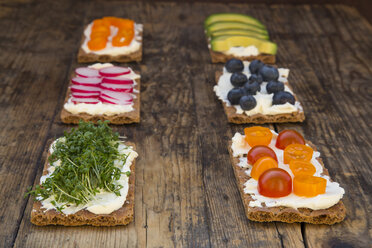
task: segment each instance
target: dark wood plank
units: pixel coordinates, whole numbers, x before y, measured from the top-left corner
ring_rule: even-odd
[[[0,32],[0,49],[4,59],[0,60],[0,71],[4,78],[0,89],[1,131],[0,166],[0,198],[9,200],[0,202],[0,243],[7,247],[14,245],[19,247],[86,246],[170,247],[175,246],[210,247],[247,247],[252,246],[313,247],[339,245],[366,246],[370,243],[371,179],[369,151],[371,147],[371,94],[370,77],[372,28],[353,8],[342,6],[307,6],[210,3],[93,1],[81,3],[70,1],[63,3],[52,1],[41,3],[27,1],[21,4],[8,2],[1,5],[0,22],[4,27]],[[279,44],[278,65],[291,68],[290,81],[305,108],[307,119],[304,124],[276,125],[276,129],[295,128],[319,148],[332,177],[346,188],[345,205],[349,209],[346,221],[333,227],[306,225],[294,224],[269,223],[263,224],[247,221],[231,167],[226,145],[234,132],[243,130],[244,125],[231,125],[226,122],[222,107],[213,92],[214,74],[222,65],[211,65],[202,27],[203,18],[212,13],[228,11],[246,13],[257,17],[267,25],[273,40]],[[113,127],[136,144],[140,155],[137,166],[135,222],[125,227],[104,228],[86,227],[36,227],[29,222],[32,199],[22,199],[27,186],[38,182],[44,160],[43,154],[47,140],[62,135],[63,131],[71,126],[62,124],[59,119],[69,74],[77,66],[76,55],[83,26],[94,19],[106,15],[127,16],[145,24],[143,62],[132,65],[142,73],[141,124]],[[49,94],[39,97],[45,91]]]
[[[75,6],[56,3],[50,8],[38,3],[26,1],[22,3],[2,3],[1,10],[1,24],[0,36],[1,42],[0,51],[1,55],[0,66],[0,73],[2,77],[0,91],[1,113],[0,124],[1,128],[0,135],[1,139],[0,158],[0,243],[5,247],[11,246],[17,234],[20,222],[23,216],[27,201],[23,197],[28,186],[32,185],[36,174],[42,166],[40,159],[42,148],[45,144],[52,121],[56,113],[56,105],[66,77],[74,48],[76,39],[71,32],[73,28],[80,28],[80,26],[74,26],[80,15],[65,16],[61,11]],[[44,13],[52,13],[56,11],[53,15],[44,15]],[[51,54],[50,46],[53,46],[53,54]]]
[[[347,247],[368,247],[372,241],[370,232],[371,228],[371,179],[372,173],[370,169],[371,159],[369,152],[372,148],[371,141],[371,88],[370,79],[372,75],[371,69],[372,57],[372,43],[371,26],[364,21],[354,9],[343,6],[327,6],[326,8],[312,6],[309,10],[304,19],[314,16],[314,25],[320,28],[319,35],[304,35],[288,34],[288,39],[279,34],[281,47],[279,51],[280,63],[299,66],[290,66],[292,69],[290,79],[296,79],[295,89],[304,103],[307,119],[303,125],[277,125],[278,131],[288,128],[297,129],[317,146],[333,179],[339,182],[345,189],[346,193],[343,200],[347,208],[347,216],[344,222],[333,226],[304,225],[304,233],[308,247],[326,247],[330,246]],[[306,34],[312,30],[304,26],[303,30]]]

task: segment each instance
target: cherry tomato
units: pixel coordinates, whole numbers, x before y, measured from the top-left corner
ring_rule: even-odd
[[[320,194],[324,194],[326,189],[327,181],[326,179],[309,175],[299,175],[294,177],[293,184],[293,193],[299,196],[309,197],[313,197]]]
[[[108,16],[110,17],[104,17],[102,18],[105,22],[106,21],[110,23],[110,25],[116,26],[119,26],[120,22],[121,22],[122,18],[114,17]]]
[[[279,149],[285,149],[288,145],[293,144],[300,144],[305,145],[305,141],[302,135],[296,131],[294,130],[284,130],[280,132],[277,138],[275,146]]]
[[[259,146],[255,146],[249,150],[247,157],[248,161],[248,163],[252,165],[259,159],[266,156],[271,157],[277,162],[278,162],[277,157],[275,153],[270,147],[261,145],[257,145]]]
[[[299,144],[290,144],[292,145],[288,145],[284,150],[284,162],[285,164],[289,164],[291,160],[296,159],[294,160],[310,161],[312,157],[313,153],[313,149],[310,147],[305,145]]]
[[[134,30],[134,21],[129,19],[121,19],[121,20],[118,25],[119,28],[122,29],[127,29]]]
[[[315,175],[313,174],[317,171],[316,170],[315,166],[311,163],[306,161],[296,160],[292,160],[289,162],[289,166],[294,176],[301,175]]]
[[[289,195],[292,191],[292,179],[290,175],[284,170],[280,168],[274,168],[267,170],[259,177],[258,184],[258,192],[262,195],[268,197],[275,197],[273,198],[283,197]]]
[[[106,47],[107,39],[106,39],[102,37],[97,37],[93,39],[92,38],[89,42],[88,40],[87,46],[88,44],[89,49],[95,51],[104,49]]]
[[[272,168],[276,168],[278,167],[278,163],[273,158],[269,157],[263,157],[259,159],[254,163],[254,164],[251,171],[251,177],[256,180],[258,180],[261,174],[265,172],[267,170]]]
[[[258,126],[254,126],[254,127],[245,128],[244,131],[245,135],[245,139],[250,146],[253,147],[257,145],[266,145],[266,146],[270,144],[272,137],[272,133],[269,128],[262,127]]]

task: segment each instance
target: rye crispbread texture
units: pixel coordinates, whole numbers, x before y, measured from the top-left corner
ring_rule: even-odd
[[[240,114],[236,113],[235,107],[231,106],[227,106],[227,104],[221,100],[225,112],[228,119],[228,122],[238,124],[255,123],[253,124],[275,123],[298,122],[302,122],[305,120],[305,116],[303,110],[299,110],[296,112],[282,114],[270,115],[256,114],[249,116],[244,113]],[[218,70],[215,74],[216,85],[218,83],[219,79],[223,73]],[[292,90],[288,82],[284,83]],[[293,94],[297,102],[298,100],[295,94]]]
[[[82,113],[74,114],[68,111],[63,107],[60,115],[62,123],[73,124],[78,124],[80,119],[87,122],[90,121],[94,123],[98,123],[98,120],[104,121],[105,120],[109,120],[110,124],[114,124],[118,125],[122,124],[139,123],[140,121],[140,78],[135,80],[137,84],[134,87],[135,92],[132,93],[135,94],[136,98],[133,98],[133,109],[132,111],[119,114],[111,115],[93,115],[86,113]],[[71,92],[69,86],[66,95],[64,105],[70,97]],[[71,78],[75,76],[74,72]],[[138,71],[134,73],[139,74]],[[71,82],[70,85],[71,87]]]
[[[268,222],[277,221],[289,223],[304,222],[314,224],[326,224],[331,225],[342,221],[346,215],[346,208],[341,200],[335,205],[329,208],[320,210],[314,210],[307,208],[302,208],[296,209],[288,207],[250,207],[249,204],[252,199],[253,201],[251,194],[244,193],[244,183],[250,179],[251,177],[244,172],[248,169],[246,168],[242,168],[238,165],[239,161],[239,157],[234,157],[231,147],[233,141],[230,141],[228,148],[231,162],[234,172],[247,218],[253,221],[264,222]],[[328,171],[324,166],[322,159],[318,158],[319,161],[323,168],[323,175],[329,175]],[[312,143],[307,141],[308,144],[316,151],[315,147]]]
[[[213,51],[210,47],[209,50],[212,62],[213,63],[225,63],[229,60],[233,58],[234,58],[246,61],[250,61],[255,60],[255,59],[260,60],[266,64],[274,64],[276,60],[276,59],[275,55],[263,54],[259,54],[256,56],[237,56],[225,54],[221,52],[219,52]]]
[[[128,54],[123,54],[115,55],[103,54],[87,53],[82,49],[82,45],[84,44],[86,38],[84,34],[85,33],[83,33],[78,54],[77,59],[79,63],[103,62],[105,63],[108,62],[121,62],[121,63],[134,61],[138,62],[142,60],[143,35],[143,30],[137,35],[140,37],[140,41],[139,41],[141,44],[138,50]],[[88,25],[84,28],[84,30],[86,29]]]
[[[110,214],[95,214],[90,212],[86,210],[81,210],[73,214],[66,215],[55,210],[51,210],[45,211],[42,208],[40,201],[35,201],[31,212],[31,222],[36,225],[40,226],[51,225],[76,226],[86,225],[99,226],[109,226],[126,225],[133,221],[134,217],[134,205],[135,183],[135,159],[130,167],[131,173],[129,177],[129,188],[126,200],[123,206],[119,209],[115,211]],[[47,157],[44,167],[43,171],[43,175],[45,175],[49,172],[47,170],[49,166],[48,158]],[[135,145],[126,141],[126,145],[134,147],[133,148],[135,151]],[[48,157],[50,155],[48,152]]]
[[[266,64],[274,64],[276,61],[276,57],[275,55],[265,54],[259,54],[256,56],[238,56],[225,54],[221,52],[212,51],[210,42],[208,37],[207,36],[207,41],[212,63],[225,63],[229,60],[233,58],[239,59],[245,61],[249,61],[256,60],[254,59],[260,60]]]

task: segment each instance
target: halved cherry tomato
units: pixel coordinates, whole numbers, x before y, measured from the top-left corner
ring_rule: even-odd
[[[109,35],[110,33],[110,28],[106,26],[100,25],[102,26],[93,26],[92,29],[92,33],[99,32],[105,33]]]
[[[108,16],[110,17],[105,17],[101,18],[105,21],[107,21],[111,24],[110,25],[116,26],[118,27],[120,23],[123,19],[122,18],[114,17]]]
[[[121,19],[118,25],[119,29],[127,29],[134,30],[134,21],[129,19]]]
[[[258,180],[258,192],[262,195],[268,197],[274,197],[274,198],[287,196],[288,195],[292,192],[292,179],[288,172],[280,168],[274,168],[267,170],[262,174],[261,175]]]
[[[297,160],[292,160],[289,162],[289,166],[294,176],[301,175],[315,175],[313,174],[317,171],[316,170],[315,166],[311,163],[307,161]]]
[[[100,37],[96,37],[98,38],[91,39],[87,44],[89,49],[95,51],[101,50],[105,48],[106,47],[107,39]]]
[[[102,19],[97,19],[93,21],[93,25],[92,28],[95,28],[97,26],[104,26],[108,27],[110,26],[110,22],[106,20]]]
[[[91,39],[98,38],[96,37],[101,37],[107,39],[110,34],[110,31],[109,33],[105,32],[92,32],[90,36]]]
[[[267,128],[259,126],[252,126],[254,127],[245,128],[244,131],[245,135],[245,139],[250,146],[253,147],[257,145],[266,145],[266,146],[270,144],[272,137],[272,133],[269,128]]]
[[[248,163],[253,165],[257,160],[263,157],[267,156],[272,158],[277,162],[278,162],[277,157],[275,153],[270,147],[261,145],[257,145],[250,149],[247,156]]]
[[[313,149],[310,147],[305,145],[299,144],[290,144],[292,145],[288,145],[284,150],[284,162],[285,164],[289,164],[291,160],[295,160],[310,161],[312,157],[313,153]]]
[[[272,168],[276,168],[278,167],[278,163],[273,158],[269,157],[263,157],[259,159],[254,163],[254,164],[251,171],[251,177],[256,180],[258,180],[261,174],[265,172],[267,170]]]
[[[296,131],[294,130],[284,130],[280,132],[277,138],[275,146],[279,149],[285,149],[288,145],[293,144],[305,144],[305,141],[302,135]]]
[[[308,175],[299,175],[294,177],[293,184],[293,193],[299,196],[309,197],[313,197],[320,194],[324,194],[326,189],[327,181],[326,179],[319,177],[312,176]]]

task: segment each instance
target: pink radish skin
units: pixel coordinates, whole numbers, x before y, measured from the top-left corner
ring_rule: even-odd
[[[114,77],[122,75],[128,74],[132,71],[129,68],[116,66],[111,66],[113,67],[109,67],[103,68],[99,70],[99,74],[105,77]]]
[[[101,96],[104,96],[114,100],[121,101],[133,101],[133,96],[129,93],[121,92],[117,92],[106,90],[104,90],[101,92]]]
[[[71,92],[90,93],[99,93],[101,92],[101,88],[97,87],[88,86],[76,85],[72,85],[70,88]]]
[[[98,98],[100,94],[98,93],[85,93],[75,92],[70,94],[75,98]]]
[[[78,76],[86,78],[99,77],[101,77],[98,70],[93,68],[85,67],[80,67],[75,69],[75,72]]]
[[[71,100],[74,104],[81,103],[91,104],[95,104],[99,103],[99,100],[96,98],[77,98],[73,97]]]
[[[92,86],[99,86],[101,84],[102,80],[102,78],[92,77],[93,78],[76,77],[74,78],[72,78],[71,81],[73,85],[77,85]]]
[[[109,104],[126,105],[130,105],[132,103],[132,99],[127,97],[128,96],[124,96],[124,98],[116,99],[113,98],[109,96],[101,94],[99,98],[102,102],[111,103]]]
[[[132,79],[116,77],[104,77],[102,81],[102,83],[116,84],[120,84],[133,85],[133,81]]]
[[[100,86],[102,90],[107,90],[117,92],[121,92],[132,93],[133,91],[133,85],[124,85],[114,84],[102,83]]]

